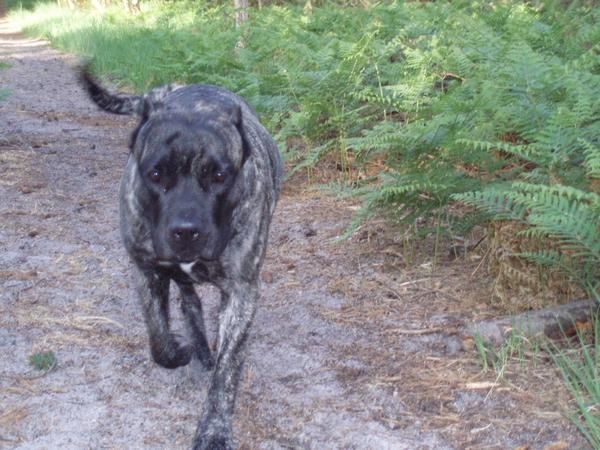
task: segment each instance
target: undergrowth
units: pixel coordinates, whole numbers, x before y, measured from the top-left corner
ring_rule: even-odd
[[[520,372],[536,368],[540,363],[551,360],[561,376],[574,404],[566,413],[568,417],[595,450],[600,447],[600,319],[596,311],[589,321],[575,324],[576,335],[569,338],[565,332],[561,341],[556,341],[538,336],[526,336],[517,329],[512,329],[503,344],[496,348],[486,344],[480,335],[475,335],[475,346],[483,372],[493,371],[495,380],[491,387],[506,381],[515,366],[520,366]]]
[[[600,319],[597,315],[593,317],[590,333],[577,332],[578,345],[573,348],[562,348],[555,344],[551,344],[549,349],[551,357],[558,368],[576,405],[576,413],[570,413],[569,417],[595,450],[600,447]]]

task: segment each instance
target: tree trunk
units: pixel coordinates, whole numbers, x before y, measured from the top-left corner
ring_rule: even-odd
[[[238,28],[245,23],[248,19],[248,0],[234,0],[235,16],[235,20],[236,28]]]

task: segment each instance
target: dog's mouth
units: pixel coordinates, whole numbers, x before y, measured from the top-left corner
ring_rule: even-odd
[[[192,265],[199,261],[198,260],[198,259],[191,260],[171,259],[161,259],[156,261],[159,266],[168,267],[182,265]]]
[[[207,257],[200,255],[198,255],[192,258],[188,257],[183,258],[181,257],[175,256],[168,258],[161,258],[157,260],[158,265],[163,267],[182,266],[192,267],[198,263],[208,263],[213,262],[219,258],[217,257]]]

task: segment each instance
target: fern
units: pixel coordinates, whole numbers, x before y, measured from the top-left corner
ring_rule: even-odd
[[[589,178],[593,178],[600,179],[600,147],[594,146],[588,142],[581,140],[580,139],[579,143],[583,146],[585,155],[585,164]]]
[[[521,236],[541,240],[552,239],[559,244],[560,252],[546,250],[522,253],[518,255],[530,261],[544,266],[557,267],[578,280],[580,285],[591,293],[597,291],[600,281],[598,269],[600,265],[600,196],[592,192],[587,192],[568,186],[533,185],[521,182],[516,182],[507,188],[489,188],[483,191],[452,195],[452,198],[488,212],[497,220],[516,220],[526,226]]]
[[[512,220],[523,221],[527,211],[525,207],[510,197],[505,195],[503,191],[499,191],[495,189],[491,189],[484,191],[477,191],[460,194],[453,194],[452,198],[465,204],[479,208],[484,211],[496,220]]]

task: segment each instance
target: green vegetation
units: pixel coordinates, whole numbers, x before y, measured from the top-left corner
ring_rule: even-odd
[[[559,245],[557,250],[545,248],[535,252],[523,252],[518,255],[541,266],[558,268],[580,286],[584,288],[591,298],[598,295],[598,269],[600,262],[600,234],[598,228],[600,221],[600,195],[560,184],[552,185],[515,182],[508,187],[488,186],[482,191],[456,195],[452,197],[485,210],[495,219],[517,221],[527,226],[519,233],[526,239],[536,239],[540,241],[550,238]]]
[[[503,378],[509,364],[516,362],[523,365],[531,361],[536,362],[541,356],[540,348],[542,342],[538,339],[530,339],[518,330],[513,329],[503,344],[497,349],[490,346],[485,343],[479,334],[475,334],[474,339],[475,348],[477,352],[483,371],[486,372],[491,368],[495,373],[498,380]]]
[[[570,418],[589,442],[593,448],[600,448],[600,374],[599,370],[600,364],[600,319],[596,316],[592,322],[591,339],[586,337],[583,332],[578,332],[579,344],[576,349],[562,349],[555,345],[551,346],[550,353],[564,380],[577,406],[578,414],[571,414]]]
[[[5,99],[10,95],[10,91],[8,89],[0,87],[0,101],[1,101]],[[0,70],[6,69],[11,66],[3,62],[0,62]]]
[[[483,373],[493,369],[495,381],[490,387],[505,380],[512,367],[518,364],[522,370],[535,369],[542,362],[551,359],[560,373],[575,404],[575,412],[566,412],[569,418],[595,449],[600,447],[600,317],[594,316],[590,322],[575,324],[576,338],[570,339],[565,335],[563,344],[541,337],[528,337],[520,333],[516,328],[512,330],[503,344],[497,348],[487,345],[478,333],[474,337],[474,344]]]
[[[8,10],[13,12],[16,11],[32,11],[36,9],[36,7],[44,3],[49,3],[53,0],[5,0],[5,5]]]
[[[55,367],[56,363],[56,357],[53,351],[48,351],[46,352],[40,352],[30,355],[29,360],[30,365],[34,367],[37,370],[47,372],[51,370]]]

